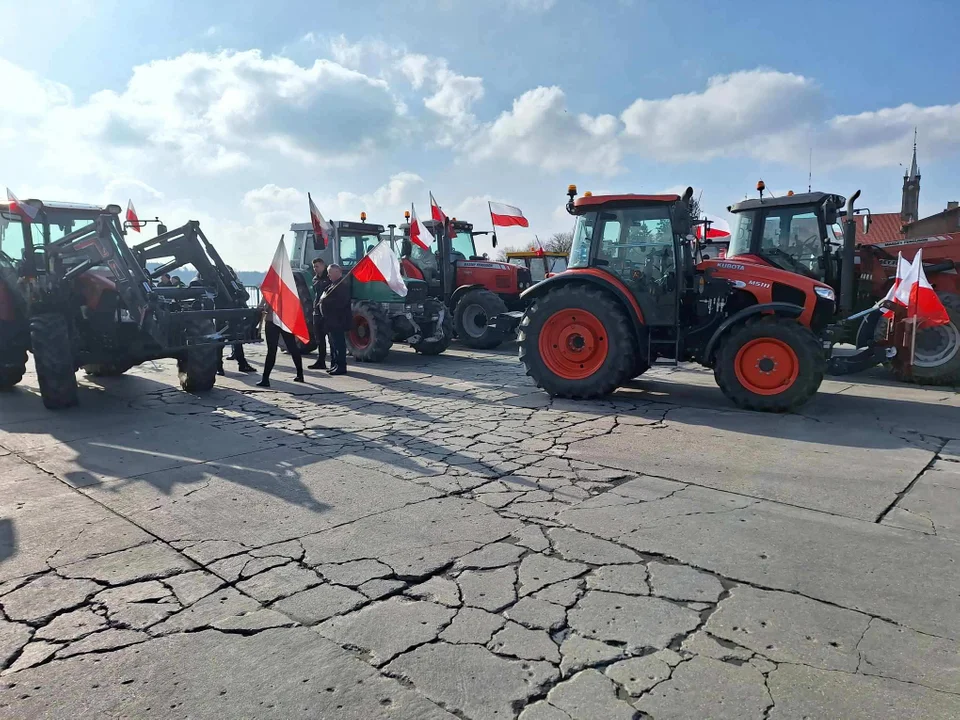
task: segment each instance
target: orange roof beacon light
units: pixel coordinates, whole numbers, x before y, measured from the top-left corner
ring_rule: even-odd
[[[791,197],[794,195],[794,191],[790,190],[787,193],[787,197]]]
[[[592,191],[585,191],[584,193],[584,197],[592,197],[593,195]]]
[[[409,223],[410,218],[410,214],[411,215],[409,210],[405,210],[404,213],[404,217]]]
[[[764,181],[762,179],[758,181],[756,188],[759,193],[762,202],[764,192],[766,188]]]
[[[360,216],[361,222],[365,222],[367,217],[366,213],[362,211],[360,214]]]

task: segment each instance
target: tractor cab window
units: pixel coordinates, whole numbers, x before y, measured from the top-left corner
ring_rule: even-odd
[[[597,218],[597,212],[589,212],[578,216],[574,230],[569,259],[569,267],[574,268],[588,267],[590,263],[590,254],[594,228]]]
[[[548,258],[549,264],[549,272],[554,273],[559,273],[565,271],[567,268],[567,258],[563,257],[554,257]]]
[[[815,212],[806,208],[775,208],[765,212],[759,254],[783,269],[820,279],[822,274],[820,259],[822,255],[822,237],[818,218]]]
[[[362,258],[365,252],[361,243],[361,238],[356,236],[348,235],[341,235],[339,239],[340,263],[345,269],[350,269]]]
[[[460,230],[453,235],[451,245],[451,255],[461,254],[463,258],[468,260],[473,257],[476,257],[476,251],[473,237],[471,233],[464,230]]]
[[[751,242],[757,211],[745,211],[737,214],[737,221],[726,253],[727,257],[732,257],[740,255],[746,255],[751,253]]]

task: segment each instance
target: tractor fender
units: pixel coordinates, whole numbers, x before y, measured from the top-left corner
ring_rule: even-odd
[[[748,318],[761,314],[772,314],[780,317],[791,318],[799,318],[804,311],[804,308],[796,304],[780,302],[773,302],[752,305],[735,313],[720,324],[707,343],[703,356],[704,364],[709,363],[712,356],[716,350],[722,337],[735,326],[742,323]]]
[[[482,284],[469,284],[458,287],[451,296],[450,305],[451,309],[455,308],[460,299],[468,292],[475,289],[488,289]]]
[[[569,269],[537,283],[520,295],[524,307],[528,307],[532,302],[542,296],[547,292],[566,284],[573,283],[582,283],[601,288],[612,295],[621,305],[623,310],[631,320],[638,339],[646,331],[644,318],[638,303],[629,290],[618,278],[606,272],[593,268]]]

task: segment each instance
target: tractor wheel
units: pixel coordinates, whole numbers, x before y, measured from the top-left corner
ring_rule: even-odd
[[[504,334],[496,328],[488,325],[489,320],[507,311],[507,306],[499,296],[486,289],[478,288],[466,292],[458,302],[454,310],[454,320],[457,334],[461,342],[471,348],[484,349],[497,348],[504,340]]]
[[[444,352],[449,346],[453,336],[454,328],[452,319],[449,313],[441,302],[431,299],[427,299],[424,304],[425,314],[431,315],[443,313],[442,330],[441,338],[437,340],[431,339],[425,339],[413,346],[416,352],[426,355],[438,355]]]
[[[9,391],[20,382],[26,371],[27,355],[25,351],[12,353],[13,356],[6,358],[0,366],[0,391]]]
[[[214,387],[217,373],[220,363],[220,347],[213,345],[197,345],[189,348],[178,360],[178,369],[180,385],[183,390],[190,393],[207,392]],[[216,329],[213,321],[205,321],[198,324],[189,331],[194,336],[205,335],[214,333]]]
[[[944,305],[951,320],[949,324],[921,330],[917,333],[914,356],[914,363],[912,367],[905,367],[895,360],[893,364],[894,373],[898,379],[912,382],[923,385],[960,385],[960,295],[949,293],[939,293],[940,298]]]
[[[520,360],[537,385],[553,396],[580,399],[595,398],[609,393],[629,378],[637,366],[634,330],[627,316],[617,301],[601,290],[577,285],[565,285],[543,295],[528,307],[521,321],[519,334]]]
[[[117,377],[123,375],[134,365],[130,363],[122,362],[120,363],[113,363],[91,364],[82,366],[87,375],[93,377]]]
[[[361,362],[380,362],[384,360],[389,352],[393,341],[393,329],[389,318],[384,310],[378,304],[365,301],[353,302],[353,327],[347,335],[347,345],[350,352],[355,359]]]
[[[65,318],[61,314],[50,313],[34,316],[30,322],[31,346],[43,403],[48,409],[60,409],[78,405],[78,392],[76,376],[71,347],[69,328]]]
[[[799,407],[815,395],[823,379],[826,362],[821,344],[809,329],[792,320],[777,318],[764,318],[755,322],[735,328],[725,338],[718,352],[714,372],[716,381],[725,395],[741,408],[769,412],[785,412]]]

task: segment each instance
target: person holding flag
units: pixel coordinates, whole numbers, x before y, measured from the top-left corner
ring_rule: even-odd
[[[345,333],[351,329],[353,324],[353,315],[351,299],[350,276],[343,276],[342,269],[338,264],[332,262],[327,269],[330,284],[319,299],[322,320],[329,339],[331,360],[330,367],[327,371],[330,375],[347,375],[346,346]]]
[[[302,359],[296,341],[309,342],[309,331],[294,279],[292,269],[282,236],[269,269],[260,289],[263,300],[261,307],[265,312],[265,322],[264,333],[267,345],[267,354],[264,364],[262,379],[256,385],[260,387],[270,387],[270,375],[275,364],[279,341],[282,337],[296,368],[297,373],[293,382],[304,382]]]

